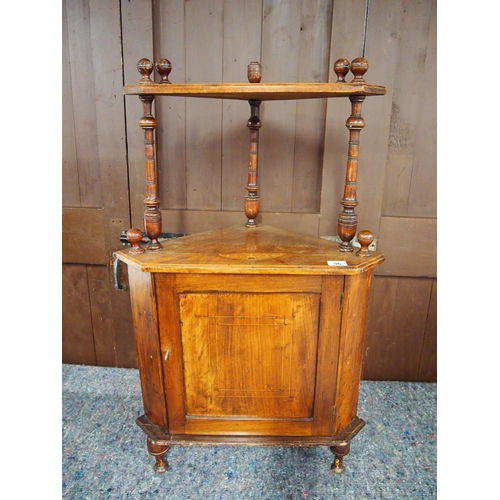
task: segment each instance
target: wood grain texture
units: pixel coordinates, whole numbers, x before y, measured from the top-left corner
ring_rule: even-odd
[[[223,99],[275,101],[283,101],[305,99],[340,98],[351,95],[370,96],[381,96],[385,94],[385,86],[368,84],[332,83],[283,83],[279,79],[268,83],[217,83],[193,82],[188,85],[178,84],[167,85],[153,84],[146,84],[128,85],[123,88],[124,95],[140,95],[171,96],[210,99],[218,100]]]
[[[333,436],[332,408],[335,394],[335,378],[339,348],[340,310],[340,295],[344,282],[344,277],[328,277],[324,278],[283,276],[279,277],[253,276],[245,282],[245,277],[211,275],[214,285],[202,275],[178,275],[160,274],[155,279],[158,301],[165,384],[168,404],[170,433],[216,435]],[[262,292],[263,284],[267,282],[267,291]],[[323,318],[319,324],[320,309]]]
[[[65,130],[67,134],[74,134],[73,140],[77,141],[76,156],[77,165],[72,167],[72,171],[77,170],[78,176],[65,179],[70,183],[78,182],[80,203],[78,207],[102,207],[98,139],[98,133],[96,124],[94,57],[98,55],[93,53],[91,41],[92,37],[92,12],[88,0],[78,2],[67,2],[64,12],[66,16],[62,23],[67,23],[66,32],[68,36],[68,40],[63,40],[63,44],[67,44],[70,62],[71,98],[74,120],[71,127]],[[68,145],[69,136],[64,143]]]
[[[186,188],[188,209],[221,209],[221,201],[222,113],[222,105],[220,101],[189,99],[186,103]],[[185,47],[186,69],[186,83],[194,83],[202,81],[209,83],[222,82],[223,17],[223,0],[208,0],[203,2],[186,2],[185,7],[185,35],[188,42]],[[203,175],[198,171],[201,165]],[[207,57],[208,53],[217,57]]]
[[[397,70],[395,59],[398,48],[398,40],[396,36],[400,27],[400,12],[403,8],[399,0],[392,0],[380,4],[370,10],[367,35],[366,57],[369,62],[369,68],[364,78],[368,82],[375,82],[386,87],[386,96],[381,99],[367,98],[363,104],[363,115],[366,125],[361,133],[359,152],[358,206],[356,208],[359,229],[369,229],[377,238],[382,206],[383,188],[387,150],[386,146],[391,114],[391,99],[394,75]],[[345,122],[351,112],[348,100],[329,99],[327,103],[321,203],[319,235],[336,235],[338,215],[341,208],[340,201],[342,197],[348,148],[348,132],[345,127]],[[330,45],[329,82],[336,82],[336,75],[333,70],[335,61],[342,56],[350,61],[361,55],[364,24],[364,11],[367,3],[363,0],[335,2],[333,13],[333,25]],[[347,82],[353,77],[349,74]]]
[[[337,387],[335,399],[335,411],[334,434],[344,427],[356,416],[359,393],[359,386],[361,378],[368,307],[369,292],[372,272],[368,272],[353,276],[345,276],[344,301],[342,316],[342,325],[340,334],[339,361],[337,373]]]
[[[318,369],[315,393],[315,405],[314,409],[315,421],[313,432],[314,436],[330,436],[334,434],[334,420],[332,414],[338,388],[337,381],[341,332],[341,312],[340,303],[345,281],[344,276],[332,277],[322,277],[321,316],[318,347]]]
[[[338,215],[341,209],[340,202],[343,192],[348,145],[348,132],[345,127],[345,122],[350,113],[350,104],[348,100],[338,99],[328,99],[327,104],[325,122],[325,137],[321,189],[320,222],[319,235],[337,235]],[[329,71],[328,82],[335,82],[338,78],[334,72],[334,62],[341,57],[347,58],[349,61],[361,55],[361,51],[365,2],[359,1],[350,2],[335,2],[332,14],[332,22],[331,35],[328,41],[330,48]],[[370,71],[366,76],[369,80]]]
[[[434,216],[432,201],[434,189],[427,194],[421,192],[436,184],[430,180],[435,179],[435,159],[433,155],[432,137],[435,133],[435,74],[432,70],[434,55],[430,54],[426,72],[426,54],[428,49],[431,53],[437,32],[429,30],[431,19],[435,14],[434,1],[420,0],[413,2],[406,2],[402,17],[398,58],[397,63],[398,70],[395,76],[388,152],[384,191],[383,214],[387,216],[411,216],[410,199],[420,207],[416,210],[419,215]],[[424,135],[430,141],[425,141],[429,148],[424,154],[421,150],[422,144],[416,145],[420,127]],[[420,161],[415,176],[416,183],[413,189],[413,168],[416,161]],[[427,200],[428,210],[423,210],[421,196]]]
[[[89,294],[88,285],[87,266],[81,265],[71,265],[63,264],[62,269],[62,359],[63,363],[95,365],[96,361]]]
[[[179,234],[193,234],[206,231],[213,229],[220,229],[234,225],[244,225],[246,218],[242,209],[238,211],[218,210],[162,210],[162,216],[163,226],[167,232],[171,232]],[[318,227],[320,219],[319,214],[301,214],[261,212],[257,218],[258,225],[267,225],[277,227],[286,230],[299,232],[306,235],[313,236],[317,236],[318,232]],[[243,204],[244,195],[240,200],[241,208]],[[242,195],[244,191],[244,185],[241,186]]]
[[[107,260],[105,243],[104,226],[104,211],[100,209],[63,208],[62,213],[62,259],[64,263],[99,264],[106,264]]]
[[[317,2],[309,0],[302,2],[299,10],[294,2],[264,2],[261,22],[257,16],[259,9],[253,9],[251,15],[243,16],[245,9],[251,9],[250,3],[225,2],[223,6],[223,52],[221,56],[214,52],[206,74],[218,70],[222,60],[222,77],[214,82],[245,81],[246,59],[239,72],[235,69],[242,56],[230,57],[245,38],[240,36],[235,40],[230,33],[234,33],[235,12],[239,12],[238,19],[245,18],[244,27],[248,32],[241,54],[257,52],[258,46],[264,63],[264,81],[296,82],[300,80],[318,82],[328,73],[327,61],[330,48],[323,40],[330,34],[332,1]],[[314,100],[309,103],[274,103],[269,111],[271,121],[280,120],[280,125],[263,132],[264,145],[261,149],[262,161],[270,165],[263,175],[262,186],[269,185],[267,201],[260,209],[292,213],[309,213],[318,211],[321,180],[321,159],[323,147],[323,124],[324,103]],[[177,48],[179,65],[179,77],[169,89],[151,85],[146,89],[136,85],[125,92],[175,92],[180,96],[176,83],[186,81],[192,84],[197,82],[183,71],[188,52],[192,57],[193,65],[199,73],[206,64],[195,47],[198,43],[199,33],[193,38],[186,35],[187,25],[195,25],[202,13],[198,8],[193,15],[191,7],[184,13],[175,1],[170,8],[165,2],[156,2],[153,10],[161,15],[155,16],[155,40],[156,54],[168,48],[168,54],[164,54],[172,59],[175,74],[176,61],[171,52]],[[199,190],[191,192],[193,202],[204,197],[216,209],[235,209],[243,196],[244,174],[237,168],[238,162],[244,169],[244,159],[238,157],[236,145],[245,140],[241,125],[237,124],[237,112],[242,108],[239,104],[224,101],[222,105],[222,175],[220,179],[221,205],[217,206],[217,197],[211,186],[212,180],[217,184],[220,175],[210,153],[204,159],[213,175],[208,177],[208,184],[201,195]],[[170,126],[166,117],[160,115],[167,136],[161,140],[169,141],[169,150],[175,156],[170,159],[165,147],[159,146],[159,168],[169,170],[162,175],[162,206],[166,209],[187,207],[187,198],[183,201],[191,170],[186,158],[182,157],[182,135],[184,128],[181,124],[185,102],[184,97],[179,97],[175,110],[169,109],[173,119]],[[209,13],[204,17],[209,27],[210,44],[219,44],[219,28],[213,28],[214,4],[209,2],[203,8]],[[240,93],[231,95],[226,88],[224,98],[275,98],[266,91],[266,95],[252,93],[244,97]],[[208,101],[199,118],[213,125],[220,113],[208,113]],[[219,149],[219,141],[208,138],[206,129],[203,137],[199,134],[192,140],[211,143]],[[280,105],[292,110],[290,116],[280,117]],[[290,89],[279,98],[296,99],[297,95]],[[221,90],[215,85],[208,95],[219,98]],[[284,143],[289,140],[288,127],[293,145],[288,149]],[[284,177],[279,171],[284,167],[292,175]],[[167,106],[161,103],[161,115],[166,114]],[[290,58],[283,57],[283,50],[291,51]],[[203,83],[210,81],[208,77],[197,81]],[[186,40],[185,47],[180,46],[180,40]],[[275,58],[278,47],[282,56]],[[289,47],[292,40],[297,49]],[[381,89],[372,89],[368,92],[377,92]],[[271,155],[269,161],[265,160],[266,155]],[[276,151],[279,144],[283,151]],[[170,142],[169,135],[176,138]],[[203,106],[195,103],[186,105]],[[207,95],[204,88],[201,95]]]
[[[426,330],[433,280],[429,279],[416,278],[376,277],[373,281],[367,327],[367,336],[365,344],[363,378],[367,380],[388,380],[415,381],[419,380],[419,374]],[[432,342],[433,328],[429,322],[429,342]],[[430,358],[427,370],[431,371],[433,363]]]
[[[155,101],[156,117],[158,122],[157,135],[157,159],[161,207],[167,209],[186,209],[187,205],[186,128],[186,99],[165,97]],[[151,55],[155,61],[159,58],[166,58],[170,60],[173,67],[169,78],[172,84],[185,83],[186,79],[186,59],[185,54],[187,38],[186,39],[185,0],[154,1],[152,5],[153,29],[153,44]]]
[[[99,184],[102,191],[102,204],[104,215],[105,242],[108,258],[116,247],[122,229],[130,224],[129,214],[127,153],[125,139],[125,120],[120,91],[123,87],[122,66],[122,44],[120,34],[120,12],[111,5],[104,5],[97,0],[90,0],[91,23],[92,27],[91,38],[93,61],[95,94],[94,100],[98,152]],[[107,47],[105,51],[101,50],[103,46]],[[98,190],[95,184],[92,189]]]
[[[156,293],[158,298],[159,332],[160,336],[158,345],[161,349],[161,364],[163,372],[164,392],[166,398],[170,433],[177,432],[182,433],[186,432],[186,425],[185,390],[183,380],[183,351],[181,334],[180,330],[181,326],[179,311],[179,300],[175,285],[175,275],[170,274],[166,275],[155,275],[155,281]]]
[[[66,8],[66,2],[62,2],[62,42],[61,46],[62,50],[62,142],[62,202],[63,206],[79,207],[81,205],[79,185],[76,181],[78,178],[78,165],[76,145],[76,140],[74,128],[74,113],[72,101],[73,99],[72,91],[69,38],[68,37],[68,26]]]
[[[129,212],[125,130],[122,90],[123,89],[120,26],[120,11],[115,4],[104,5],[98,1],[63,2],[63,187],[62,238],[63,262],[88,265],[86,275],[87,301],[80,303],[63,301],[63,316],[83,319],[79,310],[82,304],[90,309],[85,316],[87,339],[94,353],[91,362],[87,354],[77,355],[80,349],[85,352],[85,346],[74,346],[74,353],[67,359],[104,366],[137,366],[132,334],[130,307],[127,294],[122,295],[114,290],[111,269],[111,254],[117,247],[121,230],[129,225]],[[71,339],[74,333],[70,322],[63,325],[63,339]],[[78,292],[78,284],[73,282],[74,290],[67,289],[68,296]]]
[[[261,57],[262,2],[249,2],[245,0],[224,1],[223,64],[223,82],[246,82],[246,67],[250,62],[255,61],[259,62]],[[249,135],[246,124],[250,114],[250,107],[248,103],[234,100],[224,100],[222,104],[222,176],[221,180],[222,210],[242,210],[245,191],[247,168],[247,157],[243,153],[248,151]]]
[[[241,434],[220,436],[214,435],[191,435],[167,434],[152,422],[144,415],[135,420],[147,436],[152,439],[160,445],[215,446],[235,446],[239,445],[250,446],[298,446],[302,447],[319,446],[344,445],[350,442],[359,432],[364,427],[365,422],[358,418],[353,419],[350,424],[334,436],[298,436],[300,435],[288,436],[242,435]]]
[[[437,308],[437,281],[435,278],[432,282],[432,288],[426,322],[418,374],[418,380],[426,382],[437,382],[437,317],[438,313]]]
[[[109,266],[94,266],[87,266],[88,284],[88,290],[92,320],[92,331],[95,348],[95,365],[100,366],[112,366],[128,368],[137,368],[137,356],[132,321],[129,293],[116,291],[113,286],[112,271]],[[122,283],[127,283],[127,273],[126,267],[122,266],[122,274],[126,275],[121,278]]]
[[[420,102],[415,143],[415,150],[412,168],[412,177],[408,200],[408,217],[436,217],[437,213],[437,87],[437,2],[433,1],[431,7],[429,26],[427,36],[425,54],[425,62],[423,74],[420,80]]]
[[[137,368],[137,357],[133,331],[129,293],[114,290],[109,268],[104,265],[63,264],[62,340],[63,344],[63,362],[96,366],[113,366],[131,368]],[[125,276],[120,279],[126,283],[126,267],[122,266]],[[114,307],[120,311],[116,314]]]
[[[93,240],[84,239],[80,226],[71,225],[74,234],[64,234],[63,253],[67,262],[81,262],[108,264],[107,252],[116,247],[118,230],[128,228],[128,215],[114,210],[130,197],[133,226],[142,227],[144,187],[144,163],[141,131],[137,124],[142,109],[138,97],[129,96],[122,100],[115,89],[120,83],[116,47],[123,51],[124,83],[135,86],[140,78],[135,66],[141,57],[170,57],[174,68],[170,76],[172,83],[186,84],[186,51],[193,38],[186,36],[185,0],[147,0],[121,1],[121,39],[117,3],[110,7],[88,0],[63,4],[63,207],[86,208],[95,214],[101,206],[100,223],[90,214],[78,218]],[[370,65],[366,81],[386,86],[387,96],[366,99],[362,110],[367,124],[361,135],[358,206],[359,228],[372,230],[377,238],[381,235],[378,226],[383,208],[397,201],[407,211],[395,214],[411,218],[377,242],[389,259],[374,272],[412,276],[435,276],[435,253],[424,229],[419,243],[413,220],[434,218],[435,200],[434,128],[435,124],[435,1],[389,0],[370,8],[366,52]],[[160,192],[166,231],[194,233],[245,222],[241,209],[244,196],[248,103],[238,100],[222,100],[222,115],[202,118],[207,123],[222,121],[220,198],[222,210],[186,210],[185,97],[162,97],[157,104]],[[299,32],[282,31],[282,44],[295,43],[292,64],[284,57],[267,55],[275,62],[276,81],[281,81],[297,60],[297,78],[286,83],[308,80],[308,59],[329,52],[328,79],[334,82],[333,63],[339,56],[351,59],[360,55],[366,0],[319,2],[307,1],[295,4],[291,23]],[[327,99],[325,143],[320,213],[297,213],[318,197],[309,174],[282,179],[283,190],[292,194],[289,212],[261,211],[261,223],[312,235],[334,235],[345,170],[347,135],[344,123],[349,113],[347,98]],[[246,82],[245,67],[251,59],[261,59],[263,26],[279,26],[263,19],[276,2],[237,1],[223,2],[221,52],[209,54],[223,73],[216,83]],[[124,133],[113,100],[127,119],[130,195],[112,188],[124,163],[119,159]],[[413,148],[410,178],[403,172],[385,171],[388,147]],[[115,348],[131,359],[128,343],[120,343],[128,307],[116,301],[112,308]],[[296,119],[293,164],[298,165],[303,144],[315,148],[316,135],[300,127]],[[66,301],[73,309],[63,311],[66,318],[78,318],[89,323],[83,329],[92,329],[91,313],[82,315],[78,308],[88,302]],[[292,104],[304,107],[303,123],[316,123],[309,111],[320,101],[310,100]],[[394,175],[404,182],[404,194],[383,187],[388,177]],[[402,119],[413,123],[413,137],[389,128]],[[192,65],[208,56],[193,45],[189,48]],[[427,355],[433,365],[432,337],[428,337],[429,354],[422,354],[422,375],[433,367],[424,367]],[[331,8],[331,36],[324,32],[327,19],[320,17]],[[122,300],[128,300],[128,294],[110,290],[110,300]],[[426,34],[418,17],[425,11],[430,15]],[[405,307],[394,295],[385,299],[394,302],[395,311]],[[432,302],[417,305],[432,317]],[[325,35],[317,46],[313,26]],[[81,350],[85,363],[87,347],[74,345],[74,354]],[[397,319],[391,325],[391,335],[396,335],[400,326]],[[198,175],[203,169],[203,161],[190,172]],[[72,257],[68,257],[68,236],[72,241]],[[292,2],[282,2],[281,9],[292,9]],[[244,144],[241,161],[238,152],[240,139]],[[307,163],[314,175],[313,155]],[[240,160],[243,182],[238,182]],[[270,82],[268,73],[264,72],[264,82]],[[389,220],[382,221],[385,234]],[[405,92],[414,92],[405,102]],[[267,31],[266,37],[281,35]],[[276,103],[268,102],[270,113]],[[63,214],[65,227],[70,218]],[[408,79],[410,87],[400,87]],[[404,106],[392,107],[393,101]],[[107,289],[103,282],[98,290]]]
[[[153,26],[151,0],[136,0],[132,2],[121,0],[122,23],[121,27],[123,43],[123,72],[125,85],[134,84],[139,81],[140,76],[137,70],[137,62],[142,58],[148,56],[152,59],[153,49]],[[127,124],[128,162],[129,171],[128,175],[130,193],[131,227],[143,228],[144,198],[145,189],[143,133],[139,126],[139,122],[142,112],[141,100],[137,99],[125,99],[124,106],[125,119]]]
[[[383,217],[381,221],[379,243],[378,249],[387,257],[386,265],[377,270],[377,275],[437,277],[437,219],[398,217]]]
[[[161,428],[166,430],[168,426],[160,348],[158,317],[156,306],[155,293],[152,283],[152,276],[148,273],[143,273],[131,267],[129,269],[130,297],[132,305],[132,313],[135,336],[139,370],[141,378],[141,387],[145,414]]]
[[[87,272],[88,276],[90,307],[92,317],[92,326],[97,366],[116,366],[117,362],[115,354],[114,330],[112,309],[110,299],[109,301],[110,287],[108,274],[106,266],[88,266]]]
[[[285,275],[273,276],[250,276],[234,274],[229,280],[227,275],[221,274],[220,275],[214,274],[207,275],[199,274],[176,274],[176,288],[178,292],[205,292],[209,291],[244,292],[250,289],[254,292],[259,293],[264,293],[272,291],[274,293],[297,293],[301,292],[312,293],[321,293],[323,278],[320,276],[289,276]]]
[[[313,398],[315,381],[319,311],[319,294],[283,293],[235,293],[220,292],[216,293],[181,293],[179,302],[182,335],[184,375],[186,394],[186,411],[188,417],[213,417],[232,420],[236,418],[283,419],[311,419],[313,415]]]
[[[292,212],[318,212],[320,204],[322,161],[324,143],[326,100],[322,99],[311,101],[298,101],[296,105],[296,123],[295,128],[292,191]],[[326,82],[328,77],[328,67],[330,47],[323,42],[330,37],[332,21],[331,13],[333,6],[330,0],[310,0],[302,2],[298,58],[297,82]]]
[[[360,204],[357,209],[359,220],[359,229],[367,229],[372,231],[376,238],[379,233],[380,218],[383,214],[384,184],[386,173],[387,149],[387,139],[389,135],[392,111],[392,97],[395,85],[394,81],[400,70],[397,64],[397,56],[399,49],[402,12],[407,8],[408,2],[399,0],[389,0],[378,4],[374,9],[370,5],[366,44],[366,52],[365,56],[369,62],[370,68],[365,76],[368,81],[376,82],[386,88],[386,96],[382,99],[366,99],[363,105],[363,111],[366,122],[362,135],[360,148],[358,194]],[[414,73],[414,79],[420,78],[418,74]]]
[[[310,237],[266,226],[260,226],[253,229],[237,226],[207,232],[165,241],[161,250],[154,252],[146,252],[140,255],[130,254],[130,248],[116,253],[120,260],[145,272],[166,273],[240,274],[297,275],[347,275],[363,273],[382,263],[384,256],[374,251],[371,257],[360,257],[354,253],[340,252],[336,243],[315,237]],[[340,261],[345,265],[328,265],[329,261]]]

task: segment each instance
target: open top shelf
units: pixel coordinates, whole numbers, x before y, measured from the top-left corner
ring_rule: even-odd
[[[308,99],[339,97],[384,95],[386,91],[385,87],[363,83],[336,83],[233,83],[211,84],[180,84],[148,83],[124,86],[124,95],[155,95],[242,100],[285,100]]]
[[[354,210],[357,205],[357,169],[359,142],[359,135],[365,124],[361,111],[362,104],[367,96],[385,95],[385,87],[367,83],[363,78],[369,67],[367,59],[357,58],[350,62],[343,58],[336,61],[333,68],[337,78],[337,82],[319,83],[262,83],[262,64],[254,61],[247,66],[248,83],[212,83],[176,84],[168,79],[173,66],[168,59],[158,59],[155,64],[145,57],[137,62],[137,69],[142,77],[137,84],[125,86],[123,90],[125,95],[137,95],[142,103],[143,113],[138,125],[144,130],[146,189],[144,220],[146,233],[149,239],[147,250],[158,251],[162,246],[158,240],[162,228],[155,150],[155,132],[157,121],[153,114],[153,103],[156,96],[168,96],[244,100],[250,104],[250,118],[246,121],[250,133],[248,160],[247,195],[244,202],[244,208],[247,219],[246,228],[256,228],[260,205],[258,176],[259,132],[262,125],[260,117],[260,106],[263,101],[314,99],[337,97],[349,98],[351,105],[351,114],[345,123],[349,132],[348,155],[344,196],[340,202],[344,209],[339,215],[338,232],[341,242],[337,248],[342,252],[353,252],[352,241],[357,231],[357,216]],[[362,246],[361,256],[365,258],[371,255],[368,247],[374,236],[369,231],[363,230],[359,240]],[[134,254],[140,253],[140,240],[135,240],[138,229],[134,229]],[[329,274],[324,257],[318,274]],[[352,73],[352,81],[346,82],[348,73]],[[243,266],[246,272],[252,267]],[[293,265],[303,265],[295,261]],[[160,77],[159,83],[153,80]],[[152,78],[155,68],[157,74]]]

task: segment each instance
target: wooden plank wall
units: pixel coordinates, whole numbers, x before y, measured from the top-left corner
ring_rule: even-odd
[[[62,3],[62,96],[63,104],[62,151],[63,163],[62,254],[63,258],[62,275],[62,348],[63,362],[110,366],[136,366],[132,331],[130,327],[131,315],[128,294],[114,292],[111,268],[111,255],[118,245],[121,229],[130,223],[126,152],[124,107],[122,93],[123,82],[121,57],[120,14],[119,4],[94,0],[71,0]]]
[[[136,363],[127,303],[128,293],[114,291],[110,275],[111,252],[119,246],[119,230],[142,226],[144,182],[143,138],[138,122],[143,110],[137,97],[121,97],[121,86],[139,81],[136,64],[142,56],[154,60],[164,56],[172,62],[171,82],[246,82],[246,66],[251,60],[263,63],[263,82],[336,81],[332,63],[342,56],[350,60],[361,55],[367,0],[114,0],[103,4],[92,0],[66,0],[63,4],[63,271],[66,302],[63,306],[64,361],[132,367]],[[371,229],[387,259],[373,280],[363,376],[367,379],[436,381],[436,306],[437,300],[436,239],[436,0],[371,0],[366,31],[366,57],[371,64],[365,79],[387,87],[387,96],[367,99],[362,108],[367,125],[361,134],[358,205],[359,229]],[[245,195],[249,105],[243,102],[166,98],[156,100],[157,152],[164,231],[190,233],[243,222],[242,208]],[[317,236],[335,236],[345,173],[348,134],[344,124],[351,111],[348,100],[263,102],[260,156],[261,222]],[[115,319],[103,328],[107,313]]]

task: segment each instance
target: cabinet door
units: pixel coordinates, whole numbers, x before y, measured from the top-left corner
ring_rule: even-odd
[[[184,368],[186,413],[189,417],[298,418],[312,418],[319,314],[319,294],[188,293],[180,295],[180,313]]]
[[[162,320],[161,305],[163,294],[158,295],[160,310],[160,326],[163,352],[168,353],[164,362],[166,391],[170,433],[193,434],[315,435],[314,427],[325,419],[324,401],[316,402],[316,396],[324,397],[326,381],[317,379],[324,365],[332,366],[337,360],[319,352],[321,325],[321,293],[303,292],[247,292],[203,291],[175,293],[176,318]],[[339,332],[329,330],[328,334],[334,341]],[[331,416],[331,407],[326,411],[328,420]],[[334,384],[334,376],[327,383]]]

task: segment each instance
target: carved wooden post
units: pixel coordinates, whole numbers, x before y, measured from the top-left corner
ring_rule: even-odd
[[[140,95],[139,97],[143,105],[143,114],[139,122],[140,127],[143,129],[144,135],[145,157],[146,195],[144,202],[145,206],[144,219],[145,231],[150,241],[147,248],[150,250],[157,250],[162,247],[157,238],[160,236],[162,227],[161,214],[159,207],[160,202],[158,195],[157,173],[156,168],[154,135],[157,124],[152,112],[153,95]],[[145,84],[153,84],[149,76],[153,70],[153,64],[147,59],[142,59],[137,63],[137,68],[142,77],[140,83]]]
[[[349,146],[345,185],[343,198],[340,203],[343,207],[343,211],[339,214],[338,227],[339,236],[342,241],[339,245],[339,250],[353,252],[352,241],[356,233],[358,219],[354,209],[358,204],[356,197],[357,193],[357,180],[358,162],[359,142],[360,132],[364,127],[365,123],[361,113],[362,104],[366,96],[350,96],[351,106],[351,114],[346,123],[349,133]],[[368,69],[368,62],[362,58],[357,58],[352,61],[350,65],[351,72],[355,75],[352,83],[364,83],[363,75]],[[338,60],[334,67],[336,73],[340,81],[342,81],[346,65],[344,60]]]
[[[259,130],[261,126],[261,122],[259,117],[261,101],[253,101],[249,101],[251,109],[251,115],[247,123],[250,133],[250,141],[248,167],[248,180],[246,189],[248,193],[245,199],[245,214],[247,217],[246,227],[256,227],[257,224],[255,220],[258,214],[260,202],[258,194],[258,154]],[[250,83],[259,83],[261,79],[262,73],[260,64],[256,62],[251,62],[248,66],[248,79]]]

